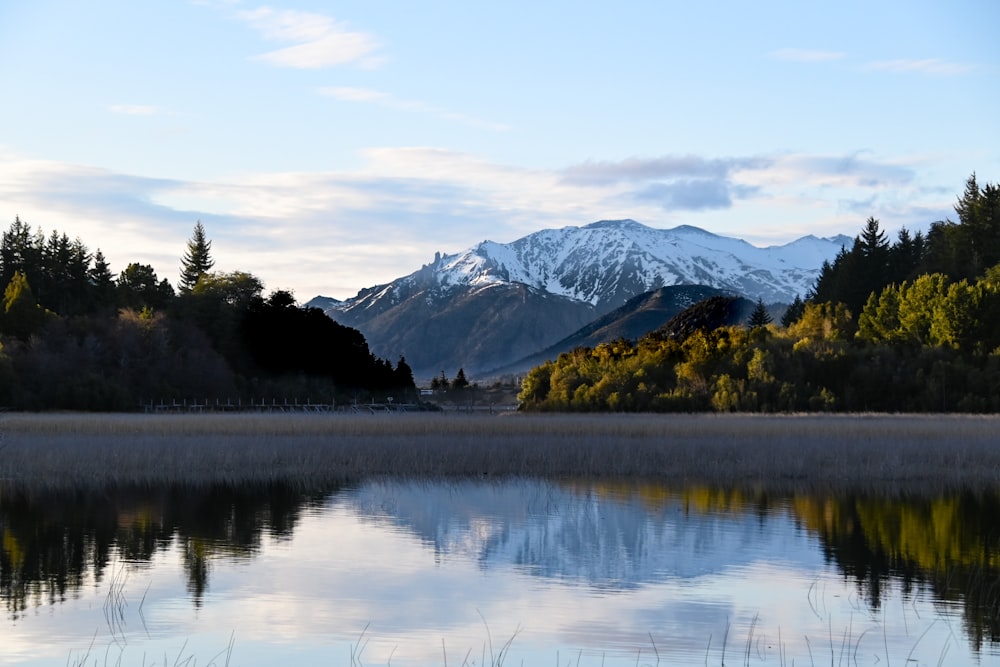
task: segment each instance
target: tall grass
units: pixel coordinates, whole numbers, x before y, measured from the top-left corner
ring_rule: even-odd
[[[0,416],[0,486],[85,488],[112,485],[299,483],[305,485],[343,484],[379,476],[416,477],[466,477],[625,478],[761,488],[778,491],[811,489],[866,490],[910,492],[1000,488],[1000,416],[910,415],[511,415],[408,414],[362,415],[211,414],[201,415],[11,414]]]

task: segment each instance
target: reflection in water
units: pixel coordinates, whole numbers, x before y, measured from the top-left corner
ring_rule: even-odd
[[[363,517],[386,519],[416,535],[441,556],[461,554],[487,568],[508,563],[540,577],[573,580],[606,590],[628,589],[667,577],[689,578],[745,564],[764,552],[779,554],[786,560],[806,557],[806,553],[793,553],[787,524],[753,520],[750,512],[761,508],[744,506],[738,494],[711,495],[700,491],[673,493],[661,488],[576,484],[561,485],[525,481],[516,485],[457,482],[445,486],[422,483],[372,483],[342,498]],[[779,506],[769,507],[766,499],[758,499],[767,510],[782,511]]]
[[[26,609],[28,604],[53,603],[64,600],[67,594],[80,587],[89,575],[99,582],[105,574],[113,554],[128,562],[149,562],[156,552],[177,543],[181,544],[188,591],[198,605],[208,585],[210,558],[217,556],[251,557],[258,549],[264,532],[274,539],[290,539],[302,509],[320,503],[327,494],[305,495],[289,487],[276,485],[263,488],[221,488],[110,489],[102,494],[41,494],[28,493],[0,494],[0,535],[3,539],[0,554],[0,595],[13,618]]]
[[[795,514],[809,529],[821,536],[825,554],[847,575],[857,582],[859,592],[874,609],[880,606],[883,587],[890,581],[900,581],[907,591],[917,583],[928,586],[937,600],[961,603],[966,633],[977,648],[985,639],[995,644],[1000,642],[1000,528],[997,523],[1000,512],[1000,496],[962,494],[943,498],[886,499],[877,497],[831,498],[797,498],[794,502]]]
[[[175,550],[183,569],[187,594],[196,608],[206,603],[213,571],[228,572],[226,563],[253,563],[267,553],[289,551],[279,568],[292,569],[318,556],[296,548],[296,531],[305,516],[314,517],[318,527],[337,516],[350,516],[364,531],[356,534],[341,524],[337,540],[363,542],[363,536],[390,526],[395,534],[411,536],[443,571],[467,562],[486,575],[507,570],[549,585],[562,583],[587,596],[641,595],[670,580],[690,596],[674,606],[697,614],[699,582],[744,571],[812,571],[824,560],[853,583],[869,617],[878,617],[889,590],[901,590],[906,600],[925,590],[947,608],[959,608],[969,646],[979,652],[986,643],[994,656],[1000,643],[1000,539],[994,519],[1000,515],[1000,496],[967,494],[944,498],[903,498],[752,495],[700,488],[673,490],[651,485],[619,485],[530,481],[433,483],[381,481],[355,488],[309,493],[279,485],[260,488],[109,489],[103,494],[0,493],[0,596],[14,625],[33,607],[58,606],[90,584],[108,578],[116,561],[147,565]],[[285,596],[307,598],[316,591],[279,590],[266,591],[272,605],[281,605]],[[394,581],[404,574],[387,572],[386,579]]]

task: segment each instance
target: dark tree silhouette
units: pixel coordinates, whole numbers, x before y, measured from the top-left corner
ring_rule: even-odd
[[[182,259],[182,266],[180,284],[180,291],[185,292],[192,290],[202,276],[209,272],[215,263],[211,256],[211,241],[207,240],[204,227],[199,220],[195,225],[192,236],[187,243],[187,249]]]
[[[772,322],[773,320],[761,298],[758,300],[748,320],[748,326],[751,328],[755,328],[764,327]]]

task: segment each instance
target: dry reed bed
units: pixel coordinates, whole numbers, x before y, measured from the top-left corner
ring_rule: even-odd
[[[10,414],[0,417],[0,482],[4,487],[73,488],[114,485],[299,483],[308,486],[350,483],[373,476],[465,477],[630,478],[668,483],[750,487],[783,491],[813,489],[927,493],[960,490],[995,490],[1000,488],[1000,416],[908,415],[510,415],[500,416],[441,414],[335,415],[210,414],[200,415]]]

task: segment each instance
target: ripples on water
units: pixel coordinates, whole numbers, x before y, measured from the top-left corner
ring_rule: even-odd
[[[722,665],[896,664],[962,665],[999,664],[997,499],[974,496],[903,501],[869,498],[748,496],[719,490],[521,481],[480,483],[382,482],[304,496],[287,488],[121,491],[97,497],[0,496],[0,593],[6,609],[0,652],[1,665],[207,664],[530,665]]]

